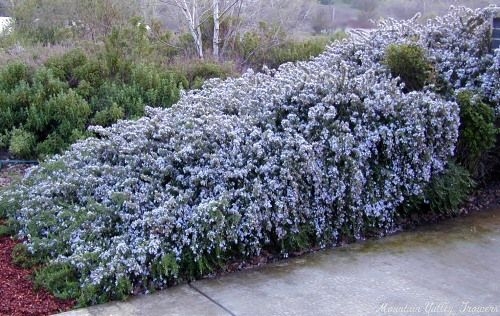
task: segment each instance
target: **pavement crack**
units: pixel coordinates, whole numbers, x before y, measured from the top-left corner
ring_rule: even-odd
[[[189,286],[197,292],[224,310],[232,316],[236,316],[236,314],[235,314],[227,308],[218,302],[202,291],[196,287],[191,283],[188,283]]]

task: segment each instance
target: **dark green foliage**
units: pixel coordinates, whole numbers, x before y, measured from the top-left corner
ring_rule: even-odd
[[[11,134],[10,141],[9,152],[17,157],[24,158],[28,158],[32,157],[35,149],[36,144],[36,140],[35,135],[22,129],[13,129]]]
[[[31,75],[31,71],[27,65],[20,63],[13,63],[8,65],[0,71],[0,89],[8,92],[15,88],[20,82],[29,82]]]
[[[31,95],[30,96],[31,90],[30,85],[25,81],[20,81],[15,87],[8,92],[0,90],[0,126],[4,131],[8,131],[22,124],[26,119],[27,110],[29,106]]]
[[[186,79],[184,76],[176,72],[170,71],[160,71],[152,65],[147,65],[141,64],[133,67],[131,74],[130,84],[135,87],[141,93],[141,97],[148,106],[167,107],[177,102],[180,96],[180,88],[187,88]]]
[[[185,249],[185,250],[179,263],[179,275],[180,279],[190,281],[198,279],[215,271],[223,266],[223,258],[219,257],[214,253],[195,259],[195,257],[190,249]],[[170,267],[174,269],[175,269],[175,266]]]
[[[235,71],[232,64],[221,64],[216,62],[208,61],[196,61],[186,64],[179,67],[178,72],[184,73],[190,88],[200,88],[205,80],[212,78],[220,78],[224,79],[231,76],[235,75]]]
[[[124,277],[117,280],[115,293],[113,298],[116,299],[121,300],[125,300],[131,294],[133,290],[133,286],[132,283],[129,278]]]
[[[269,28],[270,27],[262,24],[260,32],[248,32],[243,36],[238,44],[237,49],[243,64],[257,69],[261,69],[265,65],[270,68],[276,68],[281,64],[287,62],[293,62],[302,60],[306,60],[318,55],[325,50],[327,44],[335,40],[343,37],[345,33],[337,33],[331,37],[320,36],[304,41],[285,40],[284,35],[281,37],[275,35],[277,31]]]
[[[0,225],[0,238],[3,237],[10,236],[14,234],[15,232],[10,226],[4,225]]]
[[[87,122],[91,114],[91,109],[87,102],[74,91],[70,89],[65,92],[61,92],[57,95],[50,97],[47,101],[40,105],[34,104],[30,106],[26,123],[26,127],[37,135],[39,144],[37,148],[37,153],[42,155],[53,154],[66,147],[77,139],[73,139],[74,132],[84,130]]]
[[[174,254],[170,254],[162,257],[163,258],[152,266],[152,274],[158,277],[171,278],[176,278],[179,276],[179,272],[180,268],[178,263]]]
[[[103,64],[98,60],[91,59],[86,62],[86,63],[78,67],[74,68],[70,78],[74,78],[71,83],[71,87],[80,87],[84,81],[89,84],[89,86],[94,88],[98,87],[106,80],[107,76],[106,70]]]
[[[33,83],[30,88],[29,95],[30,93],[30,105],[40,106],[47,100],[67,90],[69,86],[67,82],[57,77],[52,69],[44,67],[38,69],[35,73],[33,77]]]
[[[77,272],[68,264],[53,264],[42,268],[35,273],[34,283],[36,288],[43,288],[48,290],[58,298],[63,299],[76,299],[80,291]]]
[[[23,268],[31,268],[36,266],[42,263],[43,259],[30,253],[25,245],[21,243],[18,243],[13,249],[11,254],[12,260],[14,264]]]
[[[109,51],[97,58],[90,58],[81,50],[75,50],[61,56],[50,58],[45,64],[34,72],[22,64],[10,64],[0,71],[0,106],[0,123],[1,129],[0,146],[9,150],[12,155],[19,158],[29,158],[42,157],[60,152],[77,140],[87,136],[86,128],[92,124],[108,126],[120,119],[137,118],[143,115],[145,106],[168,107],[178,101],[180,94],[180,88],[188,86],[186,78],[176,72],[165,70],[155,65],[147,64],[133,64],[130,56],[125,56],[126,48],[121,47],[116,62],[128,64],[124,67],[117,64],[110,68]],[[116,34],[109,41],[114,44],[117,51],[120,39]],[[202,75],[209,76],[207,71]]]
[[[315,239],[314,226],[304,224],[298,229],[298,233],[294,233],[292,232],[288,233],[282,241],[282,245],[281,247],[282,251],[302,251],[311,248],[315,243]]]
[[[73,79],[77,79],[75,73],[77,73],[79,68],[84,66],[88,63],[88,58],[82,50],[77,49],[58,57],[53,57],[47,60],[45,64],[47,68],[51,69],[58,79],[65,81],[71,82]]]
[[[110,81],[103,84],[97,91],[95,95],[91,98],[90,103],[92,110],[97,112],[94,121],[101,119],[103,115],[102,111],[107,111],[114,106],[122,109],[126,117],[133,118],[140,117],[144,112],[145,100],[143,100],[141,91],[137,86],[133,86],[121,83],[117,83]],[[110,119],[110,113],[105,115]],[[111,121],[108,123],[113,123],[116,121]]]
[[[277,47],[271,49],[266,56],[261,62],[271,68],[276,68],[280,65],[286,62],[292,62],[304,60],[307,60],[318,55],[324,51],[328,43],[330,43],[331,39],[324,37],[320,37],[305,41],[291,41]]]
[[[12,209],[4,209],[5,205],[0,205],[0,237],[11,236],[13,236],[17,233],[18,229],[18,225],[17,221],[12,218],[8,218],[9,212],[12,212]]]
[[[114,78],[126,79],[131,71],[132,63],[130,59],[128,58],[126,50],[128,46],[126,40],[121,36],[121,32],[115,29],[110,36],[106,39],[105,44],[105,51],[102,57],[105,63],[106,69],[109,75]]]
[[[134,65],[139,64],[144,64],[155,60],[159,57],[164,58],[153,53],[161,53],[172,54],[166,51],[162,48],[170,38],[170,34],[161,32],[157,23],[153,23],[153,29],[150,35],[145,25],[140,18],[135,18],[130,21],[129,27],[113,29],[110,35],[105,38],[104,43],[104,50],[99,58],[103,61],[109,76],[124,81],[128,81],[131,73],[134,69]]]
[[[400,45],[391,45],[387,47],[385,54],[385,63],[389,68],[393,77],[400,77],[401,81],[405,84],[404,90],[408,92],[422,90],[426,82],[429,78],[430,70],[430,65],[426,58],[425,53],[421,47],[417,45],[402,44]]]
[[[94,116],[91,121],[92,124],[95,125],[105,126],[109,126],[121,119],[125,118],[125,114],[123,108],[119,106],[115,103],[112,103],[112,104],[109,108],[96,112]]]
[[[464,202],[474,187],[474,181],[472,180],[468,171],[462,167],[454,163],[450,163],[448,167],[444,173],[432,180],[431,185],[425,191],[426,198],[429,202],[430,210],[434,213],[456,213],[460,204]]]
[[[479,179],[485,176],[488,171],[487,167],[483,160],[490,149],[494,147],[498,130],[495,126],[495,119],[494,110],[489,106],[479,100],[472,92],[464,91],[457,94],[457,101],[460,106],[460,118],[461,122],[459,132],[459,138],[455,156],[458,163],[466,168],[474,177]]]
[[[406,220],[420,220],[424,219],[429,215],[431,219],[435,216],[448,216],[457,214],[459,210],[459,206],[464,202],[475,186],[475,182],[473,181],[469,172],[463,167],[451,161],[443,173],[433,178],[431,182],[424,190],[422,195],[411,199],[404,204],[400,211],[400,216]]]
[[[62,288],[63,291],[75,295],[69,298],[77,298],[77,306],[81,307],[86,306],[100,304],[113,300],[125,300],[133,293],[133,285],[129,278],[121,278],[118,280],[107,280],[107,284],[113,284],[111,293],[110,291],[102,286],[94,285],[88,285],[82,288],[76,287],[79,283],[75,283],[75,287],[71,286],[70,288]]]
[[[10,131],[6,129],[4,133],[0,133],[0,148],[8,148],[8,147],[10,143]],[[0,166],[1,168],[1,164]]]

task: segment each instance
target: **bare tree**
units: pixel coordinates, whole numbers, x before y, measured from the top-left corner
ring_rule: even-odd
[[[220,17],[219,4],[219,0],[213,0],[213,18],[214,24],[213,37],[212,50],[214,58],[218,59],[219,57],[219,51],[220,29]]]
[[[181,10],[188,27],[190,33],[193,38],[197,54],[200,59],[204,58],[202,35],[201,26],[204,17],[208,11],[205,0],[160,0],[162,2],[175,7]]]
[[[210,16],[213,20],[212,54],[217,60],[220,54],[221,36],[221,23],[229,16],[233,14],[233,10],[238,3],[242,4],[243,0],[231,0],[227,1],[223,0],[159,0],[168,5],[178,8],[182,13],[190,33],[193,39],[197,54],[200,59],[204,59],[202,25],[210,19]]]

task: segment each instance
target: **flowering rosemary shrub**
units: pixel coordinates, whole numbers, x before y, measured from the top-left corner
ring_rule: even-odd
[[[492,71],[499,54],[480,56],[475,45],[484,41],[488,10],[471,11],[459,8],[422,26],[412,21],[386,21],[363,43],[343,40],[312,61],[281,65],[279,69],[258,73],[248,72],[240,78],[208,81],[202,89],[184,94],[176,105],[168,109],[146,108],[147,115],[136,121],[121,121],[108,128],[92,127],[96,136],[73,145],[69,151],[48,160],[30,171],[21,185],[1,195],[0,208],[13,210],[29,250],[57,265],[71,266],[81,285],[80,301],[86,303],[123,296],[138,288],[163,288],[173,279],[189,276],[189,264],[197,263],[197,274],[203,274],[209,260],[242,258],[257,254],[267,245],[282,243],[282,253],[288,252],[289,239],[307,231],[318,245],[332,245],[346,235],[360,239],[369,231],[383,233],[392,229],[396,208],[408,198],[420,194],[433,176],[443,171],[456,146],[459,123],[459,109],[457,103],[433,92],[433,86],[405,94],[398,79],[392,77],[383,62],[386,46],[393,44],[419,44],[435,62],[436,71],[455,88],[482,88],[487,98],[494,100],[496,91],[483,88],[499,85],[498,72]],[[466,19],[483,22],[473,29],[458,28]]]

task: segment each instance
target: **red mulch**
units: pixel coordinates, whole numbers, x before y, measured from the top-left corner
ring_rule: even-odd
[[[0,315],[19,316],[30,316],[49,315],[71,309],[75,303],[71,301],[64,301],[56,298],[45,290],[35,290],[30,280],[31,270],[17,267],[12,264],[11,257],[12,250],[17,243],[9,237],[1,237],[0,243]]]
[[[50,315],[71,309],[74,305],[74,301],[64,301],[56,298],[45,290],[35,290],[30,278],[33,271],[29,269],[24,269],[16,266],[12,263],[11,256],[12,250],[18,242],[9,237],[0,237],[0,316],[31,316]],[[0,187],[7,185],[11,182],[13,178],[21,176],[29,166],[4,166],[0,172]]]

